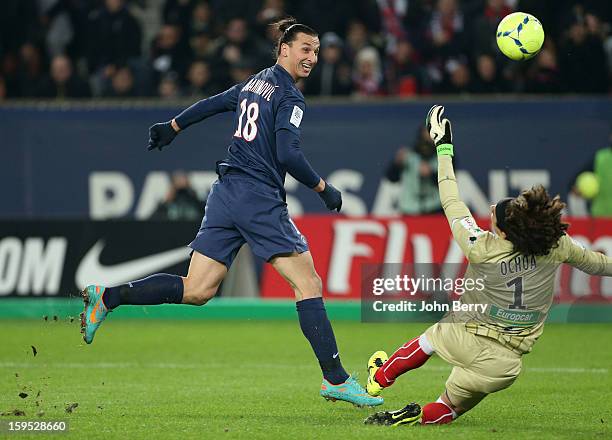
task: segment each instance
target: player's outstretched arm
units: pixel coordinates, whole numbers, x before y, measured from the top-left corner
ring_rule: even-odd
[[[469,209],[460,198],[452,161],[454,151],[451,122],[447,119],[442,117],[445,107],[435,104],[429,111],[426,120],[426,125],[429,133],[436,146],[438,158],[438,182],[441,204],[455,238],[465,255],[469,257],[471,239],[483,233],[477,225]]]
[[[590,275],[612,276],[612,257],[588,249],[567,235],[565,235],[560,239],[558,251],[565,254],[564,262]]]
[[[183,111],[170,121],[155,124],[149,128],[149,135],[148,150],[158,149],[160,150],[174,140],[179,131],[183,130],[191,125],[216,114],[235,110],[237,105],[238,95],[243,84],[242,82],[225,91],[212,97],[200,100]]]
[[[334,187],[330,184],[324,181],[314,170],[304,155],[300,147],[300,138],[295,132],[282,128],[276,131],[277,157],[279,161],[286,169],[289,174],[301,183],[317,192],[324,202],[328,209],[340,211],[342,203],[341,193]]]
[[[471,216],[470,212],[466,205],[460,200],[456,179],[452,162],[454,152],[451,123],[448,119],[442,117],[444,111],[444,107],[439,105],[434,105],[429,111],[426,120],[427,128],[430,135],[436,146],[438,158],[438,181],[441,203],[445,213],[452,226],[453,220]]]

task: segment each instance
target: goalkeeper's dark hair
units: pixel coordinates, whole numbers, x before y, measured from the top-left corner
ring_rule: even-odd
[[[561,214],[566,205],[560,199],[558,195],[552,198],[542,185],[537,185],[528,190],[523,191],[520,195],[508,203],[505,209],[505,223],[503,231],[508,239],[514,246],[514,251],[524,255],[532,255],[541,256],[545,255],[558,246],[559,239],[567,232],[569,224],[561,221]]]
[[[277,22],[272,23],[269,25],[276,28],[279,33],[279,35],[275,49],[276,55],[280,55],[280,50],[283,43],[289,44],[295,40],[296,40],[298,33],[304,33],[314,37],[318,37],[318,33],[313,29],[306,25],[298,23],[296,19],[292,17],[286,17]]]

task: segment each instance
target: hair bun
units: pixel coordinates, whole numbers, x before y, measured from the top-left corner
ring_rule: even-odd
[[[278,22],[278,30],[282,33],[283,33],[290,27],[295,24],[297,24],[297,20],[295,18],[291,17],[287,17]]]

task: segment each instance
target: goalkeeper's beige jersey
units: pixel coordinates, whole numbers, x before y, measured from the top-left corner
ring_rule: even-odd
[[[473,289],[463,294],[460,301],[465,304],[481,304],[487,306],[484,311],[451,312],[443,321],[464,323],[468,332],[498,340],[509,349],[522,354],[530,351],[533,345],[542,332],[545,319],[552,303],[556,271],[561,264],[567,263],[589,274],[612,276],[612,258],[586,249],[566,234],[560,239],[557,247],[545,256],[525,256],[514,252],[512,243],[478,226],[466,205],[460,200],[452,163],[451,156],[440,156],[438,164],[438,178],[441,203],[452,230],[453,235],[469,262],[464,279],[482,280],[483,289]]]

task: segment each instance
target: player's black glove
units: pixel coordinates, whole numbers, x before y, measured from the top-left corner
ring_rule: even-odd
[[[453,143],[451,123],[448,119],[442,117],[444,111],[444,107],[439,105],[433,105],[429,111],[426,118],[426,126],[431,138],[436,146],[438,155],[448,155],[453,156]]]
[[[326,206],[329,210],[335,210],[339,213],[342,205],[342,199],[341,192],[329,183],[325,181],[325,186],[322,192],[318,192],[318,194],[324,202]]]
[[[177,133],[172,126],[170,121],[162,123],[157,123],[149,128],[149,133],[148,150],[150,151],[156,148],[161,151],[163,147],[169,144],[173,141],[177,134]]]

